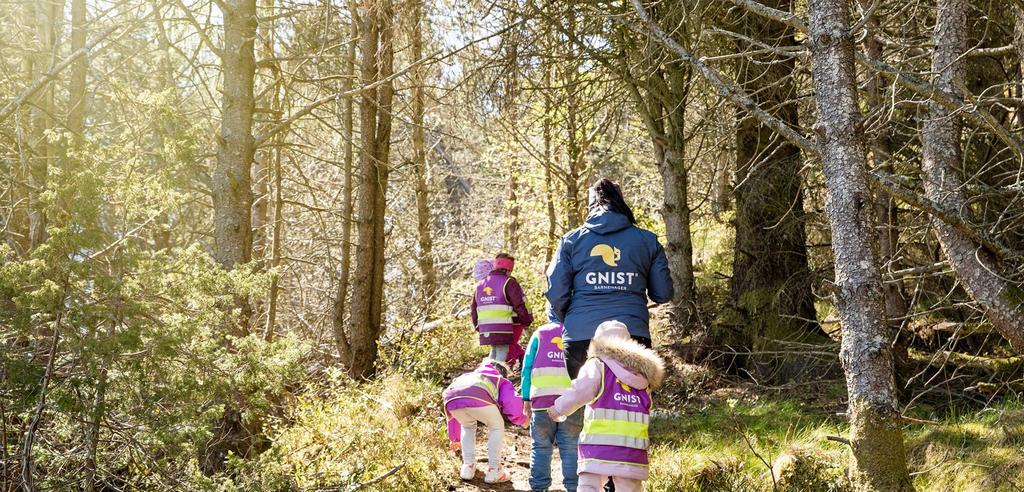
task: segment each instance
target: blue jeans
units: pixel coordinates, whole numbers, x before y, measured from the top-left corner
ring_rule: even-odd
[[[546,411],[533,411],[531,416],[530,431],[532,442],[531,460],[529,486],[534,490],[545,490],[551,486],[551,462],[554,446],[557,445],[562,463],[563,485],[568,492],[576,492],[578,482],[577,475],[578,440],[583,424],[583,410],[579,410],[560,423],[551,420]]]

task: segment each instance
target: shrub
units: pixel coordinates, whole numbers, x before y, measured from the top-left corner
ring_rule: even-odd
[[[330,372],[327,382],[309,387],[295,402],[287,418],[275,422],[269,430],[273,444],[269,450],[253,460],[235,462],[236,479],[225,487],[230,489],[268,491],[332,488],[344,490],[354,484],[363,483],[399,467],[391,476],[373,485],[375,490],[407,491],[412,490],[443,490],[455,479],[456,459],[446,449],[439,391],[436,386],[401,375],[389,375],[375,382],[356,384],[337,372]]]

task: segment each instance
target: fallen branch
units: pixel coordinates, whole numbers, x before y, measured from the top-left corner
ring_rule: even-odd
[[[388,471],[368,481],[349,485],[345,490],[348,492],[353,492],[382,481],[396,473],[405,466],[405,462],[394,467]]]
[[[847,445],[852,447],[852,444],[850,440],[839,436],[838,436],[829,435],[825,438],[830,441],[836,442]]]
[[[941,350],[932,355],[923,353],[917,350],[911,349],[909,355],[912,360],[940,369],[947,365],[953,365],[960,369],[970,369],[983,371],[988,373],[997,374],[1016,371],[1024,367],[1024,356],[1000,357],[988,357],[968,354],[946,350]]]

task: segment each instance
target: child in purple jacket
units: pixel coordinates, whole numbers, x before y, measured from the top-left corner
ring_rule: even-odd
[[[578,443],[578,492],[599,492],[608,478],[612,478],[617,492],[642,491],[642,481],[648,479],[648,430],[651,406],[650,389],[660,386],[664,376],[664,362],[656,353],[631,339],[627,327],[619,321],[605,321],[598,326],[589,348],[588,358],[568,392],[558,398],[548,410],[552,420],[559,421],[585,405],[584,424]]]
[[[518,341],[523,331],[533,323],[533,317],[526,304],[522,287],[511,274],[515,261],[513,257],[505,253],[500,253],[494,258],[492,270],[480,280],[475,289],[471,307],[472,321],[479,335],[479,343],[490,348],[489,357],[495,360],[508,363],[520,362],[524,352]]]
[[[448,421],[448,436],[453,445],[457,442],[461,443],[463,459],[460,476],[463,480],[472,480],[476,473],[475,464],[476,460],[475,443],[477,423],[481,422],[488,428],[488,467],[484,479],[486,483],[506,482],[510,479],[508,474],[500,465],[500,455],[503,443],[504,419],[515,425],[529,426],[521,398],[516,392],[514,385],[507,379],[508,369],[503,363],[489,359],[485,359],[475,370],[457,377],[443,392],[443,403]]]

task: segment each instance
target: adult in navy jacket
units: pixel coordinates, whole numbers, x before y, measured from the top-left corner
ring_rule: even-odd
[[[634,215],[624,200],[620,186],[603,177],[589,189],[589,213],[584,225],[564,235],[547,271],[548,289],[545,294],[550,304],[548,315],[553,321],[561,321],[564,325],[563,339],[570,376],[574,379],[586,359],[590,341],[599,323],[609,320],[617,320],[626,324],[632,337],[646,346],[651,347],[649,325],[648,298],[657,303],[669,302],[674,294],[666,254],[654,233],[637,227]]]

